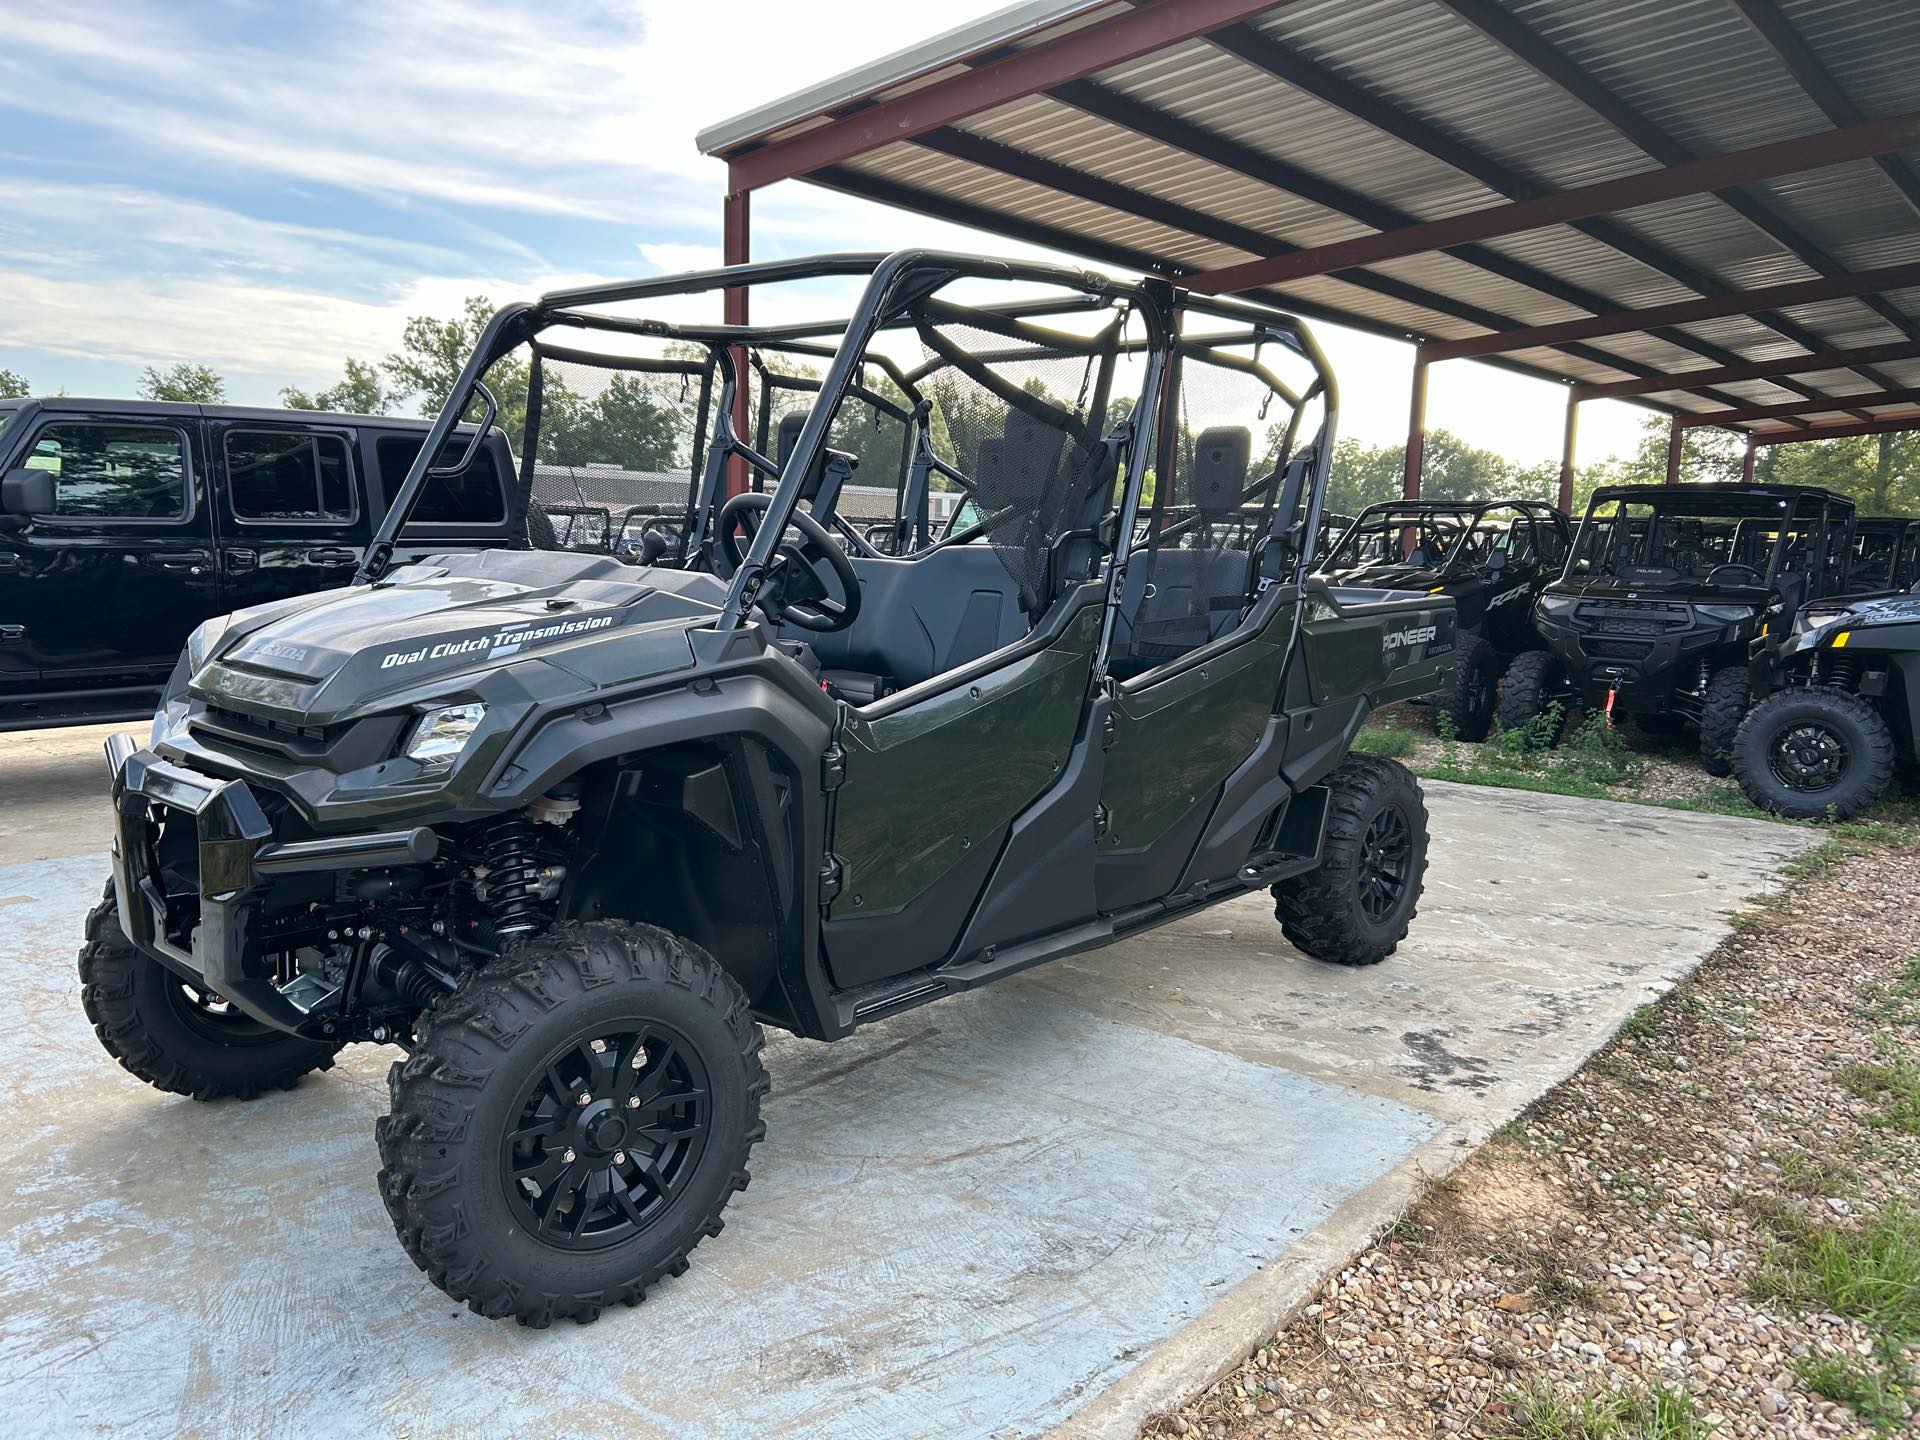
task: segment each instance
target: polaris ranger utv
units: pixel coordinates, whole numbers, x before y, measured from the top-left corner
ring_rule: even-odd
[[[1460,740],[1483,741],[1493,725],[1499,680],[1515,656],[1543,646],[1532,622],[1534,601],[1547,582],[1558,574],[1569,550],[1570,532],[1565,513],[1543,502],[1524,500],[1457,501],[1399,500],[1367,506],[1316,569],[1341,586],[1450,595],[1455,600],[1459,630],[1453,683],[1430,701],[1436,720]]]
[[[1555,705],[1629,716],[1650,733],[1669,733],[1688,723],[1698,727],[1700,755],[1709,774],[1730,774],[1734,739],[1749,704],[1749,647],[1756,639],[1777,646],[1801,604],[1845,589],[1854,502],[1823,490],[1786,485],[1617,486],[1595,490],[1564,574],[1541,593],[1533,622],[1549,648],[1517,657],[1502,684],[1497,718],[1509,730],[1532,724]]]
[[[1744,793],[1755,805],[1790,818],[1847,820],[1877,803],[1893,779],[1896,764],[1920,761],[1920,593],[1842,597],[1805,606],[1782,645],[1755,649],[1752,684],[1759,699],[1742,723],[1733,748],[1734,772]]]
[[[1340,590],[1307,573],[1337,416],[1334,381],[1308,331],[1275,310],[1040,265],[908,251],[769,263],[552,294],[492,318],[421,454],[433,458],[470,407],[495,419],[488,367],[512,353],[532,364],[521,458],[566,451],[579,398],[618,388],[638,446],[672,434],[687,523],[655,532],[642,558],[502,550],[389,566],[397,532],[439,462],[417,461],[351,588],[274,603],[205,624],[187,646],[147,740],[109,744],[117,825],[111,889],[87,923],[82,1001],[109,1053],[155,1087],[208,1099],[289,1085],[352,1041],[397,1045],[378,1184],[404,1248],[435,1284],[484,1315],[585,1321],[678,1272],[746,1180],[765,1092],[761,1024],[819,1039],[1268,888],[1283,935],[1318,960],[1364,966],[1392,953],[1416,911],[1428,844],[1422,793],[1402,766],[1347,751],[1370,710],[1444,685],[1455,633],[1450,599]],[[630,307],[660,300],[670,314],[798,282],[802,314],[851,289],[848,318],[756,327],[653,318]],[[857,466],[899,494],[900,554],[874,555],[835,525],[835,496]],[[966,489],[978,522],[933,539],[923,503],[935,472]],[[779,430],[755,406],[800,412],[782,465],[745,438]]]

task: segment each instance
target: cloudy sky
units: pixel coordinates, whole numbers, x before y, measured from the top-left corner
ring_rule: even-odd
[[[316,386],[337,379],[344,356],[384,357],[412,313],[452,313],[471,292],[502,300],[589,278],[639,275],[717,261],[722,166],[699,156],[692,139],[699,128],[995,8],[995,0],[814,0],[730,0],[725,9],[680,0],[302,0],[0,0],[0,362],[48,393],[129,395],[142,367],[189,360],[214,366],[238,401],[273,404],[282,385]],[[1007,253],[1010,243],[789,183],[755,196],[755,257],[933,241]],[[1563,403],[1558,388],[1458,362],[1435,369],[1428,420],[1526,462],[1557,456]],[[1319,326],[1342,380],[1344,432],[1378,444],[1403,435],[1410,348]],[[1582,462],[1632,447],[1641,411],[1601,402],[1583,412]]]

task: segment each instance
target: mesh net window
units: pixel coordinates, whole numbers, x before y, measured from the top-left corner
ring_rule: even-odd
[[[1237,628],[1266,576],[1291,569],[1295,549],[1310,542],[1302,525],[1310,505],[1312,488],[1305,481],[1306,456],[1295,442],[1301,408],[1247,346],[1182,347],[1172,378],[1172,405],[1155,419],[1150,471],[1116,633],[1115,664],[1124,676],[1179,657]]]
[[[537,437],[531,472],[531,497],[552,527],[552,539],[560,548],[614,552],[633,548],[648,529],[661,530],[668,552],[677,554],[686,530],[700,473],[704,436],[703,409],[716,391],[704,356],[615,357],[549,349],[539,352],[529,395],[529,428]],[[542,539],[530,513],[530,534],[537,545]]]
[[[917,328],[926,360],[915,382],[928,407],[929,442],[938,458],[960,473],[970,507],[961,509],[971,542],[990,545],[1018,587],[1022,605],[1034,616],[1046,607],[1065,572],[1063,544],[1074,532],[1091,529],[1112,500],[1118,455],[1104,442],[1118,328],[1085,342],[1016,330],[1003,334],[968,322],[964,315],[922,315]]]
[[[826,440],[827,448],[852,457],[853,477],[833,498],[832,511],[858,533],[891,526],[898,512],[909,461],[911,405],[903,393],[877,366],[867,365],[858,383],[844,396]],[[756,352],[752,373],[753,447],[783,467],[818,399],[821,371],[827,362],[769,349]],[[818,464],[804,495],[811,507],[818,508],[825,461]],[[755,489],[771,488],[772,480],[755,470]]]

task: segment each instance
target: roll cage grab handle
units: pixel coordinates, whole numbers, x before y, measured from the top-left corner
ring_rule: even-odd
[[[800,482],[826,443],[838,399],[859,381],[871,337],[897,308],[961,277],[1024,280],[1076,289],[1089,298],[1131,296],[1148,330],[1144,344],[1156,353],[1143,386],[1146,403],[1157,408],[1164,379],[1163,355],[1176,343],[1173,315],[1184,301],[1170,280],[1155,275],[1137,283],[1118,282],[1088,270],[920,250],[905,250],[886,255],[844,254],[734,266],[602,287],[553,292],[536,303],[508,303],[488,321],[372,538],[352,584],[369,585],[388,570],[397,539],[431,477],[460,474],[476,460],[498,413],[497,402],[482,380],[493,361],[550,324],[692,338],[716,347],[752,339],[758,332],[743,326],[680,326],[579,313],[571,308],[792,279],[867,273],[870,277],[818,389],[822,401],[813,407],[782,467],[780,483],[731,583],[716,629],[737,629],[750,611],[800,497]],[[1195,299],[1189,308],[1221,318],[1249,321],[1302,355],[1320,378],[1327,410],[1312,474],[1307,534],[1319,522],[1338,401],[1333,374],[1312,334],[1297,319],[1223,298]],[[483,399],[483,418],[460,458],[448,466],[434,464],[476,393]],[[1134,445],[1122,501],[1122,536],[1137,510],[1146,460],[1141,446]],[[718,434],[746,454],[747,447],[728,425],[733,388],[740,382],[722,353],[722,372],[727,381],[718,409]],[[1122,545],[1112,579],[1124,578],[1127,547]],[[919,283],[901,295],[902,283],[919,272]]]

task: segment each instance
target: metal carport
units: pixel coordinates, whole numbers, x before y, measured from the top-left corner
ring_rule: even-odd
[[[749,258],[751,191],[790,177],[1132,269],[1159,271],[1198,291],[1256,294],[1307,315],[1416,343],[1404,488],[1418,494],[1428,367],[1466,356],[1566,385],[1567,409],[1560,492],[1570,502],[1579,404],[1603,396],[1632,398],[1671,414],[1668,479],[1677,479],[1686,430],[1726,425],[1756,446],[1920,427],[1920,5],[1902,0],[1032,0],[703,130],[698,145],[730,166],[723,239],[729,264]]]

